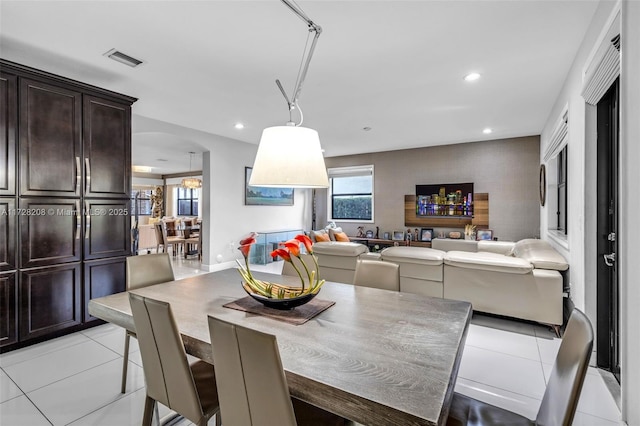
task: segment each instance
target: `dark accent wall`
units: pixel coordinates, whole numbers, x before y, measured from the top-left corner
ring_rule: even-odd
[[[540,136],[524,137],[374,153],[326,158],[327,168],[370,164],[374,164],[374,223],[336,222],[351,235],[355,235],[358,225],[374,230],[377,225],[381,232],[408,229],[404,225],[404,194],[415,194],[415,185],[462,182],[473,182],[475,193],[489,193],[489,227],[500,240],[516,241],[523,238],[539,237],[540,215],[538,188],[540,156]],[[317,215],[316,228],[323,228],[327,223],[327,190],[317,190],[316,194],[317,200]],[[453,229],[443,228],[435,231],[447,232]]]

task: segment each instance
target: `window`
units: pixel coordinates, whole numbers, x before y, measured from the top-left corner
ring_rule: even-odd
[[[568,194],[569,190],[568,181],[568,147],[569,137],[568,114],[568,106],[565,106],[563,112],[560,116],[550,136],[548,145],[545,151],[544,160],[547,164],[547,186],[548,202],[545,208],[547,212],[547,219],[548,235],[555,237],[558,241],[564,244],[568,243],[567,237],[568,231]]]
[[[177,203],[178,207],[177,212],[178,216],[198,216],[198,204],[199,194],[198,189],[188,189],[179,187],[177,190],[178,195],[177,199]]]
[[[557,159],[558,164],[557,169],[557,230],[564,232],[565,236],[567,233],[567,160],[567,148],[566,144],[563,149],[559,153]]]
[[[330,179],[329,198],[329,214],[330,220],[349,221],[362,221],[373,222],[373,207],[374,203],[373,188],[373,165],[361,166],[328,169],[328,174]]]
[[[152,188],[145,186],[133,186],[131,193],[131,207],[130,212],[133,217],[136,213],[143,216],[147,215],[151,215],[152,211],[152,204],[151,200]],[[138,195],[138,199],[136,201],[136,195]]]

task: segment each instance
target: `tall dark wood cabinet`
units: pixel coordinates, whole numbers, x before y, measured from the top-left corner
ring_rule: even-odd
[[[125,290],[126,258],[130,253],[131,127],[131,106],[137,99],[0,59],[0,319],[0,348],[3,352],[88,327],[97,321],[86,312],[89,299]]]

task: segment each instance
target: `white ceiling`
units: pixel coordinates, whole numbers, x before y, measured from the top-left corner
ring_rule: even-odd
[[[598,2],[567,0],[505,1],[467,1],[298,1],[309,17],[323,28],[300,99],[306,126],[318,129],[326,156],[332,156],[540,134],[596,8]],[[133,164],[154,166],[159,174],[189,170],[189,151],[208,151],[206,140],[192,140],[180,132],[136,131],[135,120],[146,117],[250,143],[257,143],[263,128],[288,122],[288,108],[274,81],[280,78],[290,97],[308,33],[306,25],[277,0],[246,1],[0,1],[0,57],[140,98],[134,105]],[[101,56],[113,47],[145,62],[134,69]],[[482,74],[480,81],[466,83],[462,77],[473,70]],[[197,155],[192,168],[199,169],[201,156]],[[481,132],[486,126],[495,130],[490,136]],[[243,130],[234,129],[236,121],[246,124]]]

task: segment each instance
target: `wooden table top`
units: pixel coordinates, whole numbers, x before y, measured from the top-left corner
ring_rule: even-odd
[[[207,320],[208,314],[245,326],[276,335],[291,395],[364,425],[441,425],[446,421],[472,310],[469,303],[336,283],[326,283],[317,297],[337,302],[333,306],[303,325],[293,325],[261,316],[221,307],[227,303],[247,295],[240,286],[240,277],[235,268],[139,289],[133,292],[170,303],[188,353],[213,364]],[[89,314],[135,332],[127,292],[90,300]],[[260,279],[282,282],[282,275],[254,273]]]

